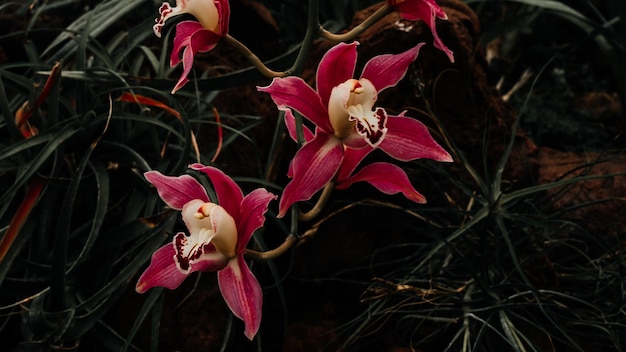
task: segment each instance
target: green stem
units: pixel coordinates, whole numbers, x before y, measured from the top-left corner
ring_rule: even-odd
[[[309,6],[307,28],[306,33],[301,45],[300,50],[291,68],[284,71],[275,71],[268,68],[248,47],[227,33],[222,39],[223,42],[243,54],[254,67],[258,69],[260,73],[269,78],[282,77],[293,75],[299,75],[302,71],[306,60],[312,46],[313,41],[318,33],[319,23],[319,5],[318,0],[309,0]]]
[[[337,42],[346,42],[352,40],[358,36],[374,24],[389,14],[394,11],[393,7],[386,3],[366,19],[358,25],[349,31],[345,33],[339,34],[335,34],[328,31],[321,26],[318,29],[318,33],[321,37],[330,41]]]
[[[244,253],[245,256],[251,259],[265,261],[271,260],[276,258],[282,255],[298,241],[298,236],[291,234],[289,234],[283,243],[279,246],[271,250],[261,252],[249,249],[246,249]]]
[[[325,186],[322,192],[315,205],[312,209],[305,213],[300,212],[298,219],[301,221],[309,221],[316,217],[321,211],[327,202],[331,195],[335,185],[333,181],[329,181]]]
[[[312,47],[313,42],[317,34],[319,26],[319,0],[309,0],[307,26],[307,30],[303,39],[301,47],[297,57],[291,69],[291,74],[297,75],[301,75],[306,60]]]
[[[227,33],[223,38],[222,41],[236,50],[243,54],[254,66],[260,73],[269,78],[280,77],[286,76],[290,74],[290,70],[280,72],[269,69],[251,50],[242,43]]]

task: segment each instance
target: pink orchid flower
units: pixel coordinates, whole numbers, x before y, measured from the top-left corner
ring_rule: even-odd
[[[183,61],[183,72],[172,93],[176,92],[189,81],[187,77],[192,68],[195,55],[199,52],[207,52],[213,49],[222,37],[227,34],[229,26],[230,9],[228,0],[176,0],[176,7],[171,7],[170,3],[164,2],[159,9],[160,16],[153,27],[154,32],[159,38],[163,27],[169,18],[186,13],[194,16],[199,21],[184,21],[177,24],[172,53],[170,57],[170,66],[174,66]]]
[[[305,131],[307,142],[299,149],[291,163],[289,173],[293,179],[285,188],[279,204],[279,217],[284,216],[290,206],[296,202],[309,199],[326,184],[333,179],[339,181],[338,188],[345,187],[358,180],[369,182],[383,191],[394,192],[406,190],[408,198],[423,202],[423,197],[405,189],[408,181],[385,179],[385,172],[393,169],[393,175],[399,175],[398,170],[393,167],[377,165],[377,168],[364,168],[358,173],[351,176],[359,162],[374,148],[379,148],[395,159],[405,161],[426,158],[447,162],[452,161],[451,156],[433,140],[426,126],[413,118],[405,117],[403,113],[398,116],[388,115],[384,108],[374,107],[378,93],[397,84],[405,75],[409,66],[416,58],[423,43],[398,55],[379,55],[367,62],[359,79],[353,78],[357,60],[356,42],[351,44],[340,43],[329,50],[320,61],[316,76],[317,90],[312,89],[301,77],[290,76],[282,78],[275,78],[269,86],[257,88],[270,94],[279,109],[287,111],[292,108],[316,125],[315,134]]]
[[[417,203],[426,203],[425,197],[413,188],[407,175],[401,168],[396,165],[384,162],[376,162],[365,166],[355,174],[352,174],[360,161],[374,149],[370,148],[352,149],[354,148],[345,148],[343,160],[334,179],[336,189],[342,190],[347,188],[354,183],[362,181],[366,182],[377,188],[383,193],[390,194],[402,193],[405,197]],[[290,109],[285,110],[285,122],[291,137],[294,141],[297,141],[296,127],[295,118]],[[304,136],[307,143],[314,138],[314,134],[305,126],[303,126]],[[292,177],[293,173],[291,164],[288,176]]]
[[[453,52],[445,46],[439,37],[436,30],[436,18],[444,20],[448,19],[447,14],[436,4],[435,0],[387,0],[387,4],[395,8],[404,19],[411,21],[421,20],[428,24],[434,38],[434,46],[444,52],[452,63],[454,62]]]
[[[175,235],[172,242],[158,249],[152,256],[151,262],[136,284],[136,291],[141,294],[153,287],[177,288],[192,273],[198,271],[217,271],[218,282],[221,293],[233,314],[245,322],[245,335],[251,340],[256,334],[260,325],[262,310],[262,288],[244,260],[243,253],[254,232],[263,225],[269,202],[277,197],[263,189],[257,189],[244,197],[242,191],[234,181],[218,169],[194,163],[191,168],[202,172],[207,175],[213,184],[219,205],[211,201],[202,185],[190,175],[183,175],[175,177],[163,175],[157,171],[150,171],[145,174],[146,179],[154,185],[163,201],[171,208],[181,210],[182,218],[190,234],[180,232]]]

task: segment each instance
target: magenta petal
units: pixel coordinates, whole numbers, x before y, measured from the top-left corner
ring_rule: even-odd
[[[419,121],[409,117],[395,116],[389,116],[387,125],[388,131],[386,137],[378,147],[397,160],[408,161],[422,158],[426,158],[444,162],[449,162],[453,161],[451,157],[432,137],[426,126]]]
[[[230,260],[228,265],[217,273],[219,288],[228,306],[235,316],[244,321],[245,325],[245,336],[252,340],[258,331],[260,325],[262,313],[262,302],[263,300],[261,287],[257,280],[246,264],[242,255]]]
[[[384,89],[395,86],[405,75],[409,66],[417,57],[420,50],[420,48],[425,44],[420,42],[418,45],[402,53],[396,55],[390,54],[380,55],[373,58],[367,62],[363,70],[361,77],[369,80],[375,87],[379,93]]]
[[[177,24],[176,29],[176,34],[174,39],[173,44],[172,52],[170,58],[170,66],[174,66],[180,62],[180,52],[185,48],[189,46],[192,34],[198,31],[203,29],[200,23],[196,21],[184,21]]]
[[[434,0],[416,0],[394,1],[387,0],[400,14],[404,18],[411,21],[418,20],[422,20],[430,27],[434,40],[434,46],[445,52],[451,62],[454,62],[453,52],[445,46],[439,37],[436,30],[436,18],[447,19],[447,16],[443,10],[438,6]]]
[[[219,17],[219,33],[224,34],[228,33],[229,28],[230,10],[229,0],[214,0],[214,2],[218,11]]]
[[[190,273],[198,271],[216,271],[225,267],[228,262],[226,258],[215,251],[212,247],[208,247],[207,253],[204,254],[199,261],[193,264],[188,274],[182,273],[177,267],[174,258],[176,254],[172,243],[168,243],[153,253],[149,266],[140,277],[136,285],[136,292],[143,293],[153,287],[162,287],[170,289],[174,289],[178,287]]]
[[[297,135],[295,117],[290,109],[282,109],[285,113],[285,123],[289,133],[290,137],[295,141],[297,141]],[[314,138],[313,133],[305,126],[303,126],[303,132],[306,143]]]
[[[374,149],[368,146],[360,149],[345,148],[344,158],[337,175],[337,180],[342,180],[348,178],[352,173],[360,162]]]
[[[210,180],[214,188],[218,198],[217,203],[225,209],[228,214],[232,216],[237,224],[240,222],[240,206],[243,199],[243,193],[237,184],[228,176],[220,170],[214,167],[204,165],[197,163],[190,165],[190,168],[200,171],[206,174]]]
[[[303,80],[299,77],[291,76],[280,78],[274,78],[271,84],[266,87],[256,87],[260,91],[269,93],[276,105],[280,108],[285,107],[289,107],[297,111],[310,121],[328,133],[332,133],[333,130],[329,120],[327,108],[323,105],[319,95]]]
[[[309,199],[327,183],[331,180],[339,168],[343,158],[344,152],[343,146],[340,140],[331,135],[318,131],[314,139],[300,148],[292,161],[291,170],[293,174],[293,179],[285,188],[279,204],[279,212],[278,217],[284,216],[288,210],[295,202]]]
[[[183,50],[182,56],[183,72],[178,82],[171,92],[174,93],[188,82],[188,76],[193,66],[195,55],[199,52],[206,52],[213,49],[222,36],[215,33],[209,30],[203,29],[199,23],[194,21],[185,21],[178,24],[176,28],[176,36],[174,40],[174,45],[170,60],[170,66],[174,66],[180,62],[180,51]]]
[[[181,210],[185,204],[194,199],[199,199],[206,202],[210,201],[206,192],[206,191],[202,185],[190,175],[172,176],[166,176],[157,171],[149,171],[143,174],[145,178],[156,187],[159,195],[168,206],[177,210]]]
[[[239,236],[237,246],[237,252],[239,253],[244,250],[252,235],[256,230],[262,226],[265,220],[265,213],[271,200],[277,199],[278,197],[264,189],[256,189],[248,194],[242,201],[240,209],[241,210],[240,223],[237,224]]]
[[[401,193],[407,198],[417,203],[426,203],[425,197],[415,190],[412,185],[406,174],[399,166],[387,163],[380,162],[370,164],[364,167],[351,177],[340,181],[336,185],[336,189],[345,189],[356,182],[363,181],[367,182],[385,194],[392,194]]]
[[[319,64],[316,76],[317,91],[324,105],[328,106],[331,93],[333,88],[349,79],[353,78],[357,59],[357,54],[356,47],[359,42],[354,42],[349,44],[343,43],[339,43],[326,52]]]
[[[188,275],[180,272],[176,266],[173,258],[176,252],[170,242],[153,253],[150,264],[140,277],[135,288],[136,292],[143,293],[153,287],[164,287],[170,289],[175,289],[181,284]]]

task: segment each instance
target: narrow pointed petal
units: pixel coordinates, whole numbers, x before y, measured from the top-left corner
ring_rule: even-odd
[[[216,271],[225,267],[228,262],[227,258],[218,253],[211,247],[207,249],[199,261],[192,266],[192,268],[188,274],[182,273],[177,267],[174,258],[176,254],[172,243],[168,243],[153,253],[149,266],[140,277],[136,285],[136,292],[143,293],[153,287],[164,287],[172,290],[178,287],[191,272],[200,271]]]
[[[426,43],[419,43],[418,45],[402,53],[396,55],[390,54],[380,55],[373,58],[367,62],[363,70],[361,77],[369,80],[375,87],[379,93],[385,89],[396,85],[405,75],[410,65],[417,57],[421,47]]]
[[[292,162],[291,168],[293,175],[293,179],[285,188],[279,204],[279,212],[278,217],[283,217],[291,206],[296,202],[309,199],[327,183],[331,180],[338,170],[343,158],[344,152],[343,146],[340,140],[333,136],[319,131],[312,141],[304,145],[296,154]]]
[[[348,178],[353,172],[360,162],[374,149],[370,147],[360,148],[362,149],[345,148],[343,161],[337,174],[337,180],[342,180]]]
[[[188,76],[193,66],[195,55],[199,52],[207,52],[213,49],[222,36],[203,28],[198,22],[192,21],[185,21],[178,24],[176,28],[176,35],[174,39],[174,43],[172,53],[170,57],[170,66],[174,66],[182,61],[183,65],[183,72],[178,82],[171,92],[174,93],[185,85],[189,81]],[[182,50],[182,60],[180,53]]]
[[[357,59],[357,54],[356,47],[359,42],[354,42],[349,44],[343,43],[339,43],[326,52],[319,64],[316,76],[317,91],[323,104],[327,106],[333,88],[349,79],[353,78]]]
[[[170,242],[153,253],[150,264],[140,277],[136,285],[136,292],[143,293],[153,287],[164,287],[172,290],[178,287],[188,275],[182,273],[178,270],[174,260],[175,251]]]
[[[237,245],[237,254],[244,250],[252,235],[258,228],[262,227],[265,220],[264,214],[266,213],[270,201],[277,199],[277,196],[264,189],[259,188],[254,190],[245,197],[244,198],[241,204],[241,221],[238,225],[238,229],[239,237]]]
[[[299,77],[291,76],[280,78],[274,78],[271,84],[266,87],[256,87],[260,91],[265,92],[270,94],[275,104],[280,108],[285,107],[289,107],[295,110],[324,131],[330,134],[333,130],[330,124],[326,107],[322,102],[319,95],[303,80]]]
[[[251,341],[259,330],[262,314],[262,303],[263,299],[261,286],[245,262],[242,255],[235,258],[231,259],[228,265],[217,273],[219,288],[228,306],[235,316],[244,321],[245,325],[244,335]]]
[[[391,0],[386,1],[397,10],[403,18],[411,21],[420,20],[424,21],[430,28],[434,39],[434,46],[445,52],[452,64],[454,60],[453,52],[445,46],[439,37],[436,28],[436,17],[445,20],[448,18],[444,11],[440,8],[434,0],[405,0],[403,1]]]
[[[389,155],[398,160],[407,161],[423,158],[431,159],[443,162],[449,162],[453,161],[449,153],[444,150],[432,137],[426,126],[420,122],[410,117],[394,116],[389,116],[387,125],[388,131],[386,136],[379,147]]]
[[[290,109],[282,109],[285,113],[285,123],[289,133],[290,137],[295,141],[297,141],[297,137],[296,124],[295,117]],[[306,142],[308,142],[314,138],[313,133],[305,126],[303,126],[303,131],[304,137]]]
[[[401,193],[407,198],[417,203],[426,203],[425,197],[415,190],[412,185],[405,172],[398,166],[388,163],[379,162],[370,164],[364,167],[351,177],[338,181],[336,185],[336,189],[345,189],[354,183],[362,181],[367,182],[385,194],[392,194]]]
[[[172,176],[166,176],[157,171],[149,171],[143,174],[145,178],[156,187],[159,195],[167,205],[176,210],[181,210],[185,204],[194,199],[198,199],[204,201],[210,201],[206,192],[203,186],[190,175]]]
[[[232,216],[237,224],[240,222],[240,214],[239,209],[241,202],[243,199],[243,193],[239,187],[231,178],[215,167],[207,166],[197,163],[190,165],[190,168],[205,173],[210,179],[218,198],[217,203],[226,210],[226,212]]]

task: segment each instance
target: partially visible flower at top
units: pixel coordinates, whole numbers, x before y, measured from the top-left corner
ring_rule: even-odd
[[[448,19],[447,15],[437,4],[434,0],[386,0],[388,5],[389,5],[396,9],[403,18],[410,21],[421,20],[425,22],[430,27],[434,40],[434,46],[444,52],[448,57],[451,62],[454,62],[453,52],[445,46],[439,37],[436,30],[436,18],[444,20]]]
[[[219,205],[211,201],[202,185],[190,175],[183,175],[175,177],[163,175],[157,171],[150,171],[145,174],[146,179],[154,185],[163,201],[173,209],[179,210],[190,235],[180,232],[175,235],[172,242],[158,249],[152,256],[151,262],[136,284],[136,292],[142,293],[155,286],[175,289],[192,273],[198,271],[217,271],[218,284],[223,297],[233,314],[245,322],[245,335],[251,340],[256,334],[260,325],[262,310],[262,288],[244,260],[243,253],[253,233],[263,225],[269,202],[277,197],[263,189],[257,189],[244,197],[242,191],[234,181],[218,169],[200,164],[192,164],[191,168],[202,172],[207,175],[213,184]]]
[[[291,163],[289,174],[293,179],[285,188],[279,204],[279,217],[284,216],[290,206],[296,202],[309,199],[326,184],[338,176],[348,178],[362,159],[374,148],[379,148],[397,160],[406,161],[425,158],[441,161],[452,161],[450,155],[434,141],[428,130],[422,123],[403,114],[396,116],[388,115],[384,108],[374,107],[378,93],[397,84],[405,75],[409,66],[416,58],[422,43],[398,55],[379,55],[367,62],[359,79],[353,79],[357,58],[356,42],[351,44],[341,43],[330,49],[320,61],[316,75],[317,91],[309,86],[302,78],[293,76],[275,78],[269,86],[257,89],[269,93],[280,110],[294,109],[316,126],[315,135],[309,132],[308,142],[299,149]]]
[[[164,2],[159,9],[160,17],[156,19],[153,28],[155,34],[160,38],[163,26],[169,18],[186,13],[194,16],[198,21],[184,21],[177,24],[172,53],[170,57],[170,63],[172,67],[183,61],[183,74],[172,91],[173,94],[188,82],[188,76],[193,65],[194,56],[199,52],[207,52],[213,49],[222,37],[228,33],[229,25],[230,9],[228,0],[176,0],[176,7],[171,7],[170,3]],[[183,52],[181,61],[181,50]]]

